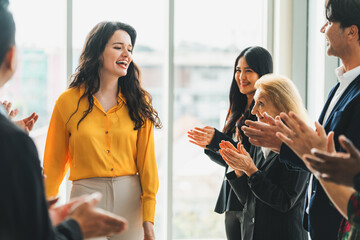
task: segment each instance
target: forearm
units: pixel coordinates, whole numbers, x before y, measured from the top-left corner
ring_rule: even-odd
[[[325,181],[321,179],[319,179],[320,182],[322,186],[329,198],[333,203],[337,209],[342,215],[344,217],[347,219],[348,214],[347,213],[347,209],[349,200],[351,196],[355,191],[352,187],[348,187],[343,185],[339,185],[335,183]]]
[[[247,196],[249,189],[249,187],[247,183],[248,179],[249,178],[245,175],[238,177],[236,176],[235,172],[230,172],[226,174],[226,177],[232,189],[235,193],[238,199],[242,205],[245,205],[247,200]]]
[[[146,171],[140,171],[140,180],[142,189],[142,193],[141,200],[142,200],[143,222],[150,221],[148,222],[154,223],[155,214],[156,198],[157,190],[158,192],[159,182],[158,175],[156,165],[154,165],[154,168],[150,169],[150,167],[146,168],[148,169],[143,169]]]
[[[143,198],[142,196],[143,208],[143,222],[150,222],[154,224],[155,216],[155,211],[156,201],[155,199]]]
[[[278,173],[284,176],[280,182],[276,181],[276,183],[264,173],[260,172],[256,173],[251,177],[250,177],[248,182],[250,189],[256,198],[273,208],[283,213],[289,211],[299,200],[303,199],[305,191],[306,185],[306,181],[308,177],[308,173],[297,171],[291,171],[287,172],[283,171]]]
[[[146,164],[142,166],[141,170],[139,172],[140,181],[142,189],[141,202],[142,200],[143,222],[148,221],[154,223],[155,216],[156,196],[157,192],[159,188],[159,179],[156,164],[155,160],[154,162],[153,160],[151,165]]]
[[[82,233],[79,225],[76,221],[72,219],[69,219],[56,226],[54,229],[55,240],[79,240],[83,239]]]
[[[139,174],[142,191],[142,195],[141,197],[143,210],[143,222],[148,221],[154,223],[155,214],[156,196],[159,186],[159,180],[155,152],[154,129],[152,122],[148,119],[143,127],[138,130],[137,149],[137,157],[136,161],[137,167]]]
[[[224,139],[224,141],[228,141],[232,143],[235,146],[238,144],[230,137],[216,129],[215,130],[214,136],[209,145],[207,145],[207,148],[215,152],[216,152],[220,149],[219,145]]]
[[[250,166],[242,171],[244,172],[242,173],[245,173],[249,178],[254,174],[260,170],[254,165],[252,165]],[[241,174],[242,176],[241,171],[235,171],[236,174],[239,178],[239,174],[241,177]]]
[[[310,172],[302,160],[292,151],[290,147],[283,143],[280,150],[279,158],[280,162],[287,164],[290,167],[296,170]]]
[[[228,166],[221,156],[219,152],[215,152],[211,150],[207,149],[205,149],[204,152],[210,159],[211,160],[216,163],[224,167],[227,167]]]

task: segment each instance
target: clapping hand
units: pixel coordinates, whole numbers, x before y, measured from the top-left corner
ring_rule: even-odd
[[[38,119],[39,116],[35,113],[32,113],[30,116],[21,120],[15,121],[13,122],[28,133],[30,132]],[[3,105],[3,106],[7,112],[9,117],[11,120],[15,118],[18,115],[19,111],[18,109],[11,109],[12,105],[12,103],[5,100],[4,102],[0,101],[0,104]]]
[[[326,151],[327,149],[327,136],[325,131],[323,127],[317,122],[315,122],[316,132],[293,112],[290,112],[288,116],[285,112],[280,114],[281,119],[276,119],[276,125],[280,128],[276,134],[277,137],[286,144],[304,161],[303,154],[310,154],[312,148],[317,148]]]
[[[11,110],[13,109],[11,109],[12,105],[12,103],[5,100],[5,101],[2,102],[1,100],[0,103],[5,109],[8,114],[9,118],[12,119],[17,115],[19,111],[18,110],[18,109]]]
[[[265,122],[246,120],[245,124],[249,126],[243,126],[242,129],[245,135],[249,137],[249,141],[252,145],[257,146],[265,147],[270,149],[275,152],[279,153],[281,147],[282,141],[276,137],[276,132],[279,131],[279,127],[275,125],[275,119],[266,113],[264,113]],[[276,119],[280,119],[277,116]]]
[[[213,138],[215,133],[215,129],[209,126],[207,126],[203,128],[196,127],[187,132],[190,139],[189,142],[201,147],[202,148],[206,149],[206,146],[210,144]]]
[[[15,121],[16,124],[23,129],[28,133],[30,132],[38,119],[39,116],[35,113],[33,113],[28,117],[18,121]]]
[[[241,143],[238,143],[237,148],[234,147],[230,142],[226,141],[222,141],[220,144],[220,149],[219,151],[221,155],[224,160],[230,167],[234,169],[236,174],[238,177],[242,175],[242,173],[244,173],[249,176],[258,171],[258,170],[253,161],[253,160]]]
[[[360,172],[360,152],[349,139],[342,135],[339,138],[339,144],[348,152],[339,152],[329,151],[329,152],[318,149],[312,149],[312,154],[308,154],[304,156],[306,161],[315,172],[317,176],[327,181],[330,181],[352,187],[354,183],[353,182],[354,176]]]
[[[127,229],[127,222],[125,219],[107,211],[95,207],[99,202],[102,196],[100,193],[93,193],[93,194],[81,197],[77,199],[73,200],[73,202],[69,203],[71,206],[70,210],[66,209],[68,212],[68,217],[74,219],[79,225],[83,234],[84,238],[89,238],[107,236],[120,233]]]

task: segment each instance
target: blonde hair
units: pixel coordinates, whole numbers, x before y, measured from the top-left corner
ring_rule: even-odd
[[[300,95],[294,83],[289,79],[283,76],[274,74],[266,74],[259,79],[255,84],[255,88],[262,91],[262,95],[263,94],[270,99],[279,112],[284,112],[288,114],[291,111],[295,112],[298,116],[301,119],[307,123],[309,123],[309,120],[307,112],[304,106]]]

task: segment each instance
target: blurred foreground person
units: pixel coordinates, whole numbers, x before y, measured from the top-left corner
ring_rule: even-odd
[[[4,108],[0,113],[0,159],[1,163],[0,174],[0,239],[12,240],[22,239],[33,240],[70,239],[74,240],[93,237],[110,235],[124,231],[127,225],[126,220],[113,214],[94,208],[101,198],[99,193],[78,198],[65,205],[48,210],[45,196],[40,164],[36,148],[33,142],[26,132],[9,120]],[[14,75],[16,67],[15,24],[12,15],[8,10],[8,1],[0,0],[0,88]]]

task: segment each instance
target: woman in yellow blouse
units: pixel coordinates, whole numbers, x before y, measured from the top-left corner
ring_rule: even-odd
[[[47,136],[44,160],[44,171],[47,177],[45,182],[48,197],[57,195],[59,187],[66,173],[70,167],[70,175],[69,179],[73,181],[71,193],[71,198],[81,195],[98,191],[102,193],[103,198],[99,206],[124,217],[128,220],[128,231],[118,236],[114,236],[109,239],[124,239],[128,240],[139,239],[155,239],[153,228],[155,211],[156,195],[158,188],[158,176],[154,148],[153,126],[162,127],[157,113],[151,104],[151,95],[140,86],[140,71],[132,59],[132,54],[136,38],[136,30],[127,24],[116,22],[101,22],[94,27],[88,35],[80,57],[79,65],[72,79],[70,86],[58,99],[54,108]]]

